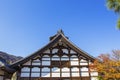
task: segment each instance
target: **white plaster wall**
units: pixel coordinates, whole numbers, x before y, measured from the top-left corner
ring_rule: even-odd
[[[62,73],[62,77],[70,77],[70,73]]]
[[[40,72],[40,68],[36,67],[33,67],[32,70],[32,72]]]
[[[68,68],[62,68],[62,72],[70,72],[70,69]]]
[[[87,72],[81,72],[81,76],[86,77],[90,76],[89,75],[89,73]]]
[[[52,77],[60,77],[60,73],[52,73]]]
[[[21,77],[29,77],[29,73],[21,73]]]
[[[67,57],[63,57],[62,56],[61,61],[68,61],[70,59]]]
[[[42,68],[42,72],[50,72],[50,68],[44,67],[46,68]]]
[[[21,70],[21,72],[30,72],[30,68],[27,67],[23,67]]]
[[[81,63],[80,61],[80,65],[88,65],[88,63]]]
[[[66,49],[62,49],[63,53],[64,53],[68,54],[68,50]]]
[[[50,77],[50,73],[41,73],[41,77]]]
[[[54,61],[58,60],[56,61],[60,60],[60,57],[56,55],[55,54],[52,58],[52,60],[56,60]]]
[[[52,52],[53,54],[58,52],[58,49],[53,49]]]
[[[70,60],[78,60],[78,58],[71,57]]]
[[[83,67],[82,66],[81,71],[88,71],[88,68],[87,67]]]
[[[79,68],[75,67],[70,69],[72,70],[70,71],[75,72],[79,72]]]
[[[40,77],[40,73],[31,73],[31,77]]]
[[[41,65],[41,63],[32,63],[32,65]]]
[[[42,60],[50,60],[50,57],[46,58],[42,58]]]
[[[79,77],[80,76],[79,72],[75,72],[77,73],[72,73],[72,77]]]
[[[50,65],[50,61],[42,61],[42,65],[48,65],[49,66]]]
[[[77,56],[75,55],[73,55],[70,57],[77,58]]]
[[[53,69],[52,67],[52,72],[60,72],[60,68],[54,67]]]
[[[70,62],[72,66],[75,65],[79,65],[79,62],[77,61],[72,61]]]

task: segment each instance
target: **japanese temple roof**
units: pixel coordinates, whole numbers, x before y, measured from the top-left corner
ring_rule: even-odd
[[[69,38],[65,36],[63,31],[61,30],[60,30],[56,33],[58,34],[53,35],[55,36],[50,37],[50,42],[46,45],[37,51],[30,55],[25,58],[23,58],[23,59],[16,62],[10,65],[11,68],[13,68],[17,66],[20,66],[22,64],[35,57],[35,56],[40,54],[51,47],[55,44],[61,39],[65,41],[64,42],[68,45],[75,51],[83,56],[84,56],[92,61],[95,59],[94,57],[90,55],[86,52],[82,50],[74,44],[68,39]]]

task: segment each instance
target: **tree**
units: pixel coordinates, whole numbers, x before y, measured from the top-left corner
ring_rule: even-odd
[[[116,80],[120,80],[120,50],[114,50],[114,52],[113,50],[111,54],[102,54],[99,56],[98,57],[94,62],[95,63],[91,64],[91,69],[93,69],[97,71],[98,71],[99,75],[99,80],[110,80],[108,79]]]
[[[117,13],[119,17],[118,18],[117,24],[117,28],[120,29],[120,0],[107,0],[107,7],[112,10],[116,13]]]

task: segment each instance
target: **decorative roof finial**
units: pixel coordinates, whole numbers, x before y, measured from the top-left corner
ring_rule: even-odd
[[[64,36],[64,33],[62,29],[61,29],[56,32],[59,34],[63,34]]]

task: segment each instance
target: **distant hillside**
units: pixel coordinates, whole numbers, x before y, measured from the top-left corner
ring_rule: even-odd
[[[6,65],[6,60],[1,57],[0,58],[0,67]]]
[[[1,60],[8,63],[12,63],[19,60],[23,58],[24,57],[11,55],[10,54],[0,51],[0,60]]]

